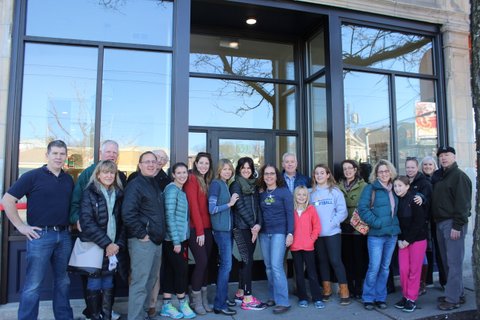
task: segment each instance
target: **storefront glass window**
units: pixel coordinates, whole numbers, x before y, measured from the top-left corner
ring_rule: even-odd
[[[310,107],[312,114],[313,142],[313,158],[314,164],[322,163],[327,164],[328,162],[328,152],[327,121],[326,88],[325,77],[322,77],[309,84],[309,89]]]
[[[45,153],[48,142],[55,139],[61,139],[65,141],[68,147],[68,162],[65,166],[75,178],[93,159],[97,64],[98,51],[94,48],[39,44],[25,44],[25,56],[21,113],[21,123],[19,153],[19,175],[31,169],[39,167],[45,163]]]
[[[343,62],[347,65],[351,65],[363,67],[368,67],[433,75],[432,42],[430,38],[418,35],[407,34],[386,30],[347,24],[342,25],[342,46]]]
[[[190,82],[189,126],[230,127],[264,129],[283,129],[294,130],[296,126],[296,108],[294,87],[281,84],[266,83],[236,80],[222,80],[191,77]]]
[[[322,69],[325,67],[325,50],[324,31],[322,30],[318,33],[308,41],[308,74],[309,76]]]
[[[398,164],[400,172],[404,172],[404,168],[406,157],[417,157],[419,162],[426,156],[435,156],[437,145],[437,117],[434,86],[434,81],[402,77],[395,77],[396,99],[397,133],[397,140],[399,156]]]
[[[388,86],[388,79],[386,75],[348,71],[344,71],[345,127],[346,158],[355,160],[359,162],[368,162],[373,165],[380,159],[384,159],[391,160],[391,152],[390,137],[391,133],[390,120]]]
[[[117,140],[120,146],[119,168],[129,173],[135,170],[138,162],[139,155],[146,150],[163,149],[170,154],[171,106],[171,80],[172,66],[171,55],[166,53],[128,50],[105,50],[102,97],[101,134],[101,140],[110,139]]]
[[[189,144],[188,149],[188,165],[189,169],[193,169],[193,163],[197,154],[200,152],[206,152],[207,150],[207,136],[205,132],[189,132],[188,137]]]
[[[292,153],[297,154],[297,138],[294,136],[277,136],[276,139],[276,146],[277,154],[276,158],[277,164],[276,164],[278,168],[282,168],[282,160],[283,154],[287,153]],[[299,158],[298,154],[296,158]]]
[[[293,45],[226,37],[205,35],[191,34],[190,72],[217,74],[246,77],[254,77],[272,79],[283,79],[294,80]]]
[[[147,0],[111,1],[102,0],[96,1],[64,0],[60,1],[54,0],[29,0],[27,7],[27,35],[67,39],[77,39],[138,44],[168,46],[172,45],[173,15],[173,2],[164,0],[160,1]]]

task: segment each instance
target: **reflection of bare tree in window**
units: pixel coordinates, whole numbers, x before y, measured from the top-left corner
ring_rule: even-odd
[[[217,96],[235,96],[241,98],[241,103],[235,106],[235,110],[227,109],[215,103],[216,108],[226,113],[234,114],[241,117],[247,112],[254,110],[262,106],[266,101],[273,115],[272,121],[275,122],[275,87],[270,83],[266,83],[248,80],[236,80],[222,79],[224,85],[219,91],[215,91]],[[255,75],[255,77],[266,78],[270,78],[274,77],[272,70],[273,70],[272,61],[231,56],[224,54],[210,55],[212,54],[194,54],[195,59],[192,63],[193,68],[199,70],[209,69],[209,73],[224,74],[229,76],[242,77]],[[260,95],[260,99],[255,104],[247,103],[246,99]]]
[[[420,72],[417,68],[419,67],[422,59],[426,52],[431,49],[431,38],[416,35],[404,34],[387,30],[369,28],[360,26],[350,25],[345,25],[342,27],[343,41],[343,61],[347,64],[359,66],[373,66],[387,69],[391,69],[396,62],[401,62],[403,65],[403,71]],[[385,65],[388,61],[391,65]]]

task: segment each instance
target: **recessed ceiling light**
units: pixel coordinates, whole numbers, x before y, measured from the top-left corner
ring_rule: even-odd
[[[246,21],[247,24],[250,25],[254,25],[258,22],[257,21],[255,18],[248,18]]]

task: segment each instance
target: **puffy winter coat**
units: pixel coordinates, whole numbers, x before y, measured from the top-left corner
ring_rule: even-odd
[[[88,242],[93,242],[104,249],[113,242],[119,246],[120,250],[117,256],[118,261],[118,270],[123,279],[127,279],[129,266],[127,250],[125,229],[120,212],[123,195],[122,190],[116,190],[116,198],[113,213],[116,223],[116,232],[115,241],[113,241],[107,236],[108,214],[106,199],[102,192],[96,188],[95,184],[90,184],[82,195],[79,220],[82,231],[78,234],[81,241]],[[102,269],[102,275],[111,274],[108,270],[108,258],[104,257]]]

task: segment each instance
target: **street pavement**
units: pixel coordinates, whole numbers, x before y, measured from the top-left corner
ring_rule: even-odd
[[[436,298],[444,294],[437,280],[433,287],[427,288],[427,293],[419,297],[416,310],[410,314],[394,308],[394,304],[401,298],[401,291],[396,278],[396,292],[388,295],[387,300],[388,308],[384,310],[378,310],[368,311],[364,309],[361,301],[353,300],[349,306],[340,306],[338,297],[333,297],[326,305],[325,309],[317,309],[311,304],[306,308],[297,307],[297,299],[294,295],[290,294],[291,309],[286,313],[279,315],[273,314],[271,307],[261,311],[244,311],[239,306],[235,307],[237,314],[231,317],[210,313],[204,316],[197,316],[198,320],[223,319],[254,319],[258,320],[285,319],[305,320],[318,319],[353,320],[357,319],[366,320],[385,320],[420,319],[437,315],[439,319],[447,319],[450,313],[476,309],[475,300],[474,284],[472,274],[471,252],[472,244],[472,223],[470,223],[470,231],[466,238],[466,251],[464,263],[464,283],[467,302],[458,309],[448,312],[440,311],[437,306]],[[12,320],[17,318],[18,303],[11,303],[0,306],[0,320]],[[253,294],[264,302],[268,299],[268,290],[266,281],[258,281],[253,284]],[[39,320],[50,320],[54,319],[51,305],[51,301],[41,301]],[[127,309],[127,298],[117,298],[113,309],[122,314],[121,319],[126,319]],[[84,302],[78,299],[71,301],[75,317],[81,319]],[[213,284],[209,289],[209,300],[213,302],[215,287]],[[236,287],[236,283],[230,283],[230,297],[233,297]],[[293,289],[293,281],[289,278],[289,287]],[[168,318],[157,316],[159,320]],[[435,280],[437,276],[435,272],[434,276]]]

